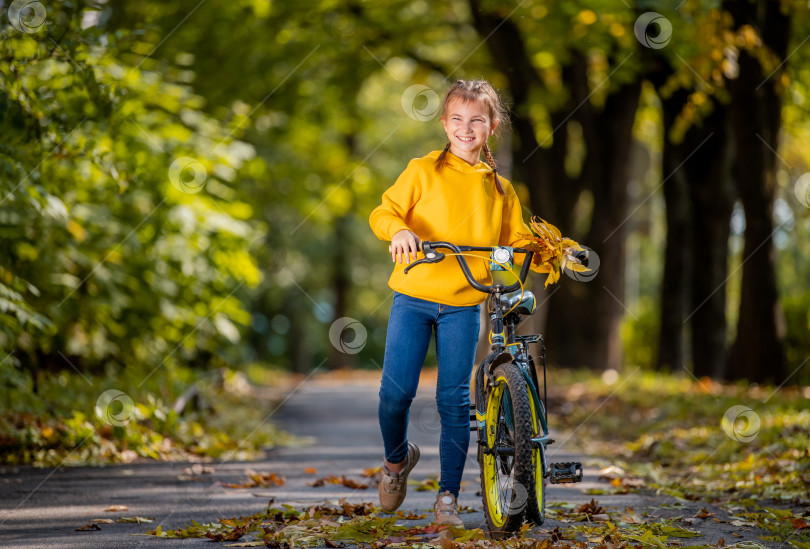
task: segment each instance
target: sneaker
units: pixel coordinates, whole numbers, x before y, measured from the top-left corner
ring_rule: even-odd
[[[459,517],[456,497],[448,491],[438,494],[434,507],[435,516],[433,524],[445,524],[460,527],[464,527],[463,521]]]
[[[383,463],[383,475],[379,487],[379,495],[380,505],[383,511],[391,513],[397,510],[404,500],[407,492],[407,480],[409,474],[420,458],[420,452],[416,444],[408,441],[408,452],[407,463],[404,469],[400,473],[389,472]]]

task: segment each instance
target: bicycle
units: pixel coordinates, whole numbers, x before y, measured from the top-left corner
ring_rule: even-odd
[[[516,335],[515,330],[522,320],[536,311],[536,299],[532,292],[523,288],[534,252],[524,248],[459,246],[443,241],[424,241],[420,244],[424,257],[405,267],[405,273],[418,264],[440,262],[447,256],[436,248],[448,249],[455,256],[466,279],[473,288],[488,294],[489,335],[492,352],[478,364],[475,375],[474,401],[471,405],[471,430],[478,433],[478,461],[481,472],[481,492],[487,524],[491,537],[501,538],[512,535],[526,520],[538,526],[544,522],[546,480],[552,484],[573,483],[582,481],[582,466],[581,462],[546,463],[546,448],[555,441],[549,437],[547,418],[546,349],[542,335]],[[524,253],[524,261],[516,283],[506,286],[501,284],[483,285],[474,278],[465,259],[465,252],[489,252],[493,270],[512,271],[515,253]],[[529,352],[529,344],[540,342],[540,355],[543,372],[543,400],[539,398],[537,368],[533,357]]]

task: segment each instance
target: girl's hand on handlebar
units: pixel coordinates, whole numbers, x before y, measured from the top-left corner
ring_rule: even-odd
[[[411,259],[416,260],[420,239],[416,234],[409,230],[405,229],[399,231],[393,236],[391,244],[389,248],[392,258],[392,262],[402,263],[403,255],[406,263],[409,264]]]

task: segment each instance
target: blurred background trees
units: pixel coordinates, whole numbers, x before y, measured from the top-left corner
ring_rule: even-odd
[[[600,272],[586,282],[564,279],[544,295],[540,279],[532,287],[546,307],[544,324],[553,364],[608,369],[641,366],[734,380],[806,382],[810,335],[810,212],[807,96],[810,17],[805,2],[756,0],[612,1],[500,1],[278,2],[164,2],[49,2],[20,15],[5,1],[0,31],[0,189],[0,348],[3,354],[0,384],[7,394],[31,392],[43,376],[113,375],[126,369],[142,385],[220,366],[270,365],[306,373],[318,367],[380,367],[391,296],[386,246],[369,232],[367,215],[409,160],[444,146],[437,103],[452,79],[489,78],[512,106],[513,132],[494,145],[502,172],[514,182],[526,211],[544,217],[599,254]],[[330,326],[348,316],[348,328],[330,338]]]

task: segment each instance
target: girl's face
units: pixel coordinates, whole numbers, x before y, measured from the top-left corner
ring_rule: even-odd
[[[487,108],[484,103],[480,101],[466,102],[456,97],[447,104],[446,114],[442,116],[442,122],[450,144],[450,152],[472,163],[476,163],[480,152],[487,139],[493,134],[498,122],[490,119]]]

